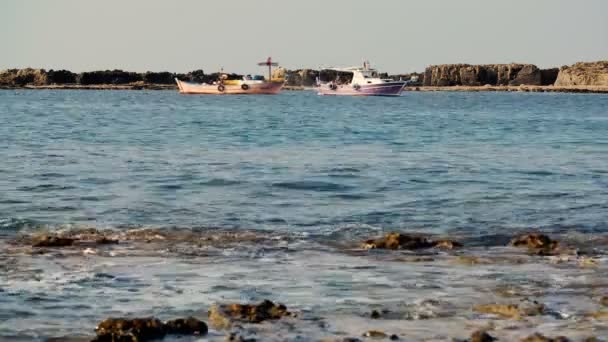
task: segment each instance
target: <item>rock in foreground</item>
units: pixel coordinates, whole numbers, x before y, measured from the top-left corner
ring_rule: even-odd
[[[187,317],[189,318],[172,320],[164,323],[155,318],[137,318],[133,319],[119,318],[109,318],[101,322],[95,329],[97,336],[93,341],[100,342],[114,342],[118,341],[125,342],[136,342],[149,341],[161,339],[167,334],[174,335],[205,335],[208,331],[207,325],[203,322],[193,317]]]
[[[555,253],[559,246],[559,241],[553,240],[546,235],[537,233],[530,233],[517,236],[510,241],[510,246],[521,247],[526,247],[535,254],[548,255]]]
[[[217,329],[227,329],[231,327],[234,322],[253,323],[260,323],[269,320],[275,320],[292,315],[283,304],[276,304],[269,300],[265,300],[258,305],[248,304],[239,304],[213,305],[209,311],[209,324]]]
[[[377,239],[371,239],[367,240],[363,243],[362,247],[366,249],[392,249],[390,250],[403,249],[412,250],[430,248],[434,247],[448,249],[456,248],[463,246],[459,243],[454,241],[444,240],[434,241],[422,236],[397,233],[387,233],[385,236]]]
[[[72,246],[75,240],[71,238],[64,237],[52,235],[43,235],[33,239],[32,244],[33,247],[61,247]]]

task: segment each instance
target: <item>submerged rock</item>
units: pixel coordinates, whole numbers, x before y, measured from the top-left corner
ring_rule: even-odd
[[[375,330],[371,330],[366,332],[362,335],[365,337],[374,338],[386,338],[387,336],[387,334],[381,331]]]
[[[184,319],[178,319],[167,321],[165,324],[165,330],[167,334],[192,335],[203,335],[207,334],[208,330],[206,323],[197,319],[193,317],[189,317]]]
[[[33,239],[32,244],[33,247],[61,247],[72,246],[75,240],[71,238],[64,237],[52,235],[43,235]]]
[[[217,329],[227,329],[231,327],[234,322],[255,323],[260,323],[269,320],[276,320],[284,317],[293,316],[283,304],[276,304],[269,300],[265,300],[258,305],[243,304],[213,305],[209,311],[209,324]]]
[[[460,243],[448,240],[433,241],[423,236],[404,234],[392,232],[393,233],[388,233],[383,237],[376,239],[370,239],[363,242],[362,247],[366,249],[389,249],[393,250],[400,249],[406,249],[410,250],[430,248],[434,247],[451,249],[463,246]]]
[[[256,342],[256,339],[254,338],[246,338],[236,333],[230,333],[225,339],[225,341],[230,342]]]
[[[474,332],[473,332],[469,340],[469,342],[491,342],[497,340],[485,331],[483,330],[479,330]]]
[[[521,247],[528,248],[531,253],[538,255],[551,255],[555,254],[559,246],[559,241],[553,240],[546,235],[538,233],[532,233],[520,235],[512,239],[509,244],[515,247]]]
[[[528,305],[506,304],[489,304],[477,305],[473,307],[473,310],[479,312],[479,313],[492,314],[507,318],[519,319],[525,316],[534,316],[543,314],[546,310],[544,305],[539,303],[534,302]]]

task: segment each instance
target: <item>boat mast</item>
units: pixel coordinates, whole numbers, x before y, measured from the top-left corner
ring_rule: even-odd
[[[271,57],[268,57],[266,61],[258,63],[258,65],[263,66],[265,65],[268,66],[268,82],[272,81],[271,80],[271,74],[272,66],[278,66],[278,63],[272,61]]]

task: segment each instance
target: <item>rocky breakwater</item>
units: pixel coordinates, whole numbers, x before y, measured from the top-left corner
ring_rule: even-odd
[[[559,73],[555,82],[555,86],[599,86],[608,87],[608,61],[599,61],[597,62],[583,62],[568,66],[564,66],[560,68]]]
[[[541,70],[537,66],[530,64],[522,64],[512,63],[510,64],[495,64],[481,65],[459,64],[433,65],[426,68],[424,75],[424,86],[478,86],[491,85],[508,86],[531,85],[549,85],[554,83],[556,75],[556,69]]]

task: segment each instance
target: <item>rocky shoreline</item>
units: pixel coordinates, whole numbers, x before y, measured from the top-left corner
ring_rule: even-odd
[[[271,260],[274,267],[288,271],[281,263],[291,264],[296,254],[315,255],[325,246],[331,249],[331,263],[325,266],[312,260],[314,270],[325,267],[333,282],[345,277],[354,281],[353,288],[364,278],[371,284],[361,284],[361,292],[372,300],[385,291],[390,294],[362,306],[360,312],[351,312],[338,303],[311,306],[298,304],[298,291],[292,293],[293,298],[287,304],[270,292],[262,291],[263,299],[238,301],[231,297],[212,300],[198,310],[144,317],[139,312],[113,314],[90,325],[79,337],[65,339],[77,341],[126,341],[172,340],[193,341],[206,334],[211,341],[366,341],[370,340],[437,341],[602,341],[596,336],[605,336],[608,300],[605,285],[606,236],[547,235],[536,231],[524,232],[500,238],[487,238],[482,246],[475,246],[474,240],[460,236],[449,237],[410,232],[394,232],[347,237],[308,237],[259,231],[164,229],[99,230],[94,227],[27,234],[3,241],[6,245],[1,256],[11,262],[1,265],[10,279],[26,278],[20,267],[45,261],[69,268],[84,262],[91,268],[103,267],[94,276],[96,286],[111,290],[107,283],[119,278],[114,290],[132,297],[155,289],[148,287],[125,287],[125,282],[138,274],[136,269],[122,276],[117,269],[139,265],[157,268],[158,262],[175,259],[193,266],[180,273],[180,262],[171,267],[170,276],[177,284],[188,282],[194,286],[170,294],[171,299],[185,296],[189,302],[199,300],[189,295],[195,289],[200,290],[214,263],[226,257],[234,261],[234,253],[240,251],[246,257],[235,260],[256,264],[278,251],[280,258]],[[232,283],[220,283],[208,290],[247,288],[258,277],[250,272],[248,278],[241,276]],[[383,278],[402,275],[405,269],[410,273],[389,287]],[[282,278],[289,283],[283,274],[262,267],[257,271]],[[251,256],[250,252],[259,248],[265,251],[265,256]],[[204,278],[184,278],[196,270]],[[439,282],[424,277],[444,273]],[[567,297],[585,298],[583,302],[567,301]],[[305,286],[294,279],[290,286],[298,288]],[[173,290],[174,285],[164,284],[163,291]],[[465,292],[470,301],[458,302]],[[413,304],[405,299],[413,296],[419,297]],[[448,331],[450,335],[436,334],[434,330]],[[302,249],[302,243],[307,241],[313,245]],[[376,282],[381,283],[380,289],[369,286]],[[453,296],[444,296],[446,292],[455,291]],[[540,279],[554,279],[552,284]],[[59,285],[66,279],[56,278]],[[427,327],[417,331],[414,326]]]
[[[414,80],[405,90],[424,91],[508,91],[541,92],[596,93],[608,93],[608,61],[584,62],[559,68],[541,69],[531,64],[496,64],[480,65],[458,64],[430,65],[424,72],[392,75],[383,74],[379,76],[399,80]],[[205,74],[202,69],[183,74],[167,72],[154,72],[138,73],[119,70],[112,70],[85,72],[77,74],[66,70],[27,69],[12,69],[0,71],[0,89],[49,89],[104,90],[176,90],[175,78],[195,82],[210,82],[218,78],[219,73]],[[304,90],[313,88],[317,77],[330,79],[337,76],[336,72],[321,73],[317,70],[307,69],[287,70],[279,67],[273,74],[273,78],[285,79],[285,90]],[[228,79],[240,79],[243,75],[229,74]]]

